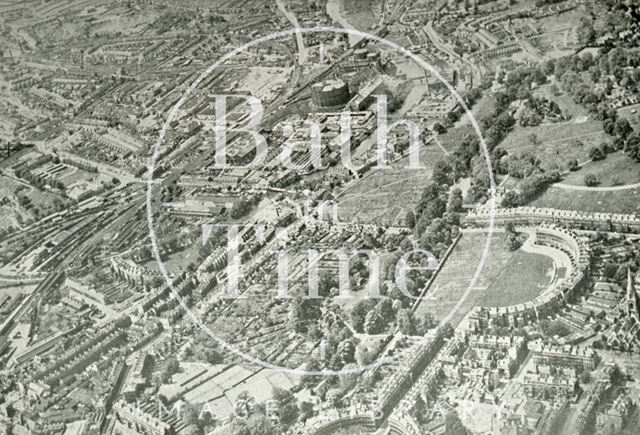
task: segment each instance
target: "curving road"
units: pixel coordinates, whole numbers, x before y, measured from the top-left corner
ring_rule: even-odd
[[[308,56],[307,50],[304,44],[303,36],[301,32],[296,32],[296,41],[298,49],[298,64],[303,65],[306,60]],[[296,16],[291,11],[287,10],[283,0],[275,0],[278,8],[284,16],[288,19],[295,29],[299,29],[300,27],[299,23]]]

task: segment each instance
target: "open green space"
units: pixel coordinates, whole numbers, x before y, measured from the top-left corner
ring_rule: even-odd
[[[491,237],[491,243],[480,275],[469,295],[451,319],[452,325],[457,325],[468,311],[475,306],[504,306],[527,302],[533,299],[545,289],[550,282],[553,263],[552,259],[543,255],[524,252],[523,250],[509,251],[504,242],[505,233],[494,233]],[[456,246],[436,278],[424,299],[417,308],[419,317],[428,312],[440,320],[449,314],[469,287],[473,276],[483,256],[488,233],[465,233]]]
[[[567,92],[562,90],[559,82],[545,84],[539,87],[532,92],[534,96],[540,97],[544,97],[557,103],[561,110],[563,115],[568,119],[575,119],[582,116],[588,116],[589,114],[586,108],[579,104],[574,102],[573,97]],[[583,80],[587,81],[587,77],[583,77]]]
[[[500,145],[500,147],[515,155],[525,152],[529,152],[539,158],[543,169],[553,168],[557,165],[565,169],[568,161],[576,158],[580,163],[588,160],[589,149],[593,146],[599,146],[603,141],[611,142],[611,137],[604,133],[601,122],[596,120],[581,120],[568,122],[545,124],[532,127],[523,127],[517,124]]]
[[[640,189],[629,189],[617,191],[597,191],[589,190],[581,191],[569,190],[558,187],[551,187],[544,192],[541,196],[533,201],[530,205],[536,207],[547,207],[568,210],[576,210],[592,212],[623,213],[635,213],[640,212]]]
[[[585,185],[584,178],[587,174],[592,174],[596,176],[599,182],[598,186],[607,187],[640,183],[640,164],[624,153],[619,151],[608,155],[605,160],[587,162],[579,171],[567,173],[564,178],[563,183],[574,185]]]

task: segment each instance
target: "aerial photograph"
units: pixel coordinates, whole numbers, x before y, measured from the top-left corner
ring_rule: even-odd
[[[640,0],[0,0],[0,435],[640,435]]]

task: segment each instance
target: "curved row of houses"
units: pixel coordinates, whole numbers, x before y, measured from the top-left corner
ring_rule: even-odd
[[[342,413],[335,409],[331,410],[320,415],[307,422],[305,433],[311,435],[330,435],[341,429],[347,429],[355,427],[370,429],[372,433],[376,426],[375,416],[367,407],[361,407]]]
[[[545,315],[555,312],[573,294],[574,290],[583,284],[589,271],[590,263],[590,251],[587,243],[576,235],[573,231],[559,227],[543,225],[536,228],[535,239],[534,243],[539,245],[548,246],[565,252],[571,260],[571,269],[566,277],[552,284],[533,300],[523,303],[509,306],[495,307],[476,307],[469,313],[469,328],[479,331],[491,325],[502,326],[520,327],[532,321],[537,321],[540,315]]]

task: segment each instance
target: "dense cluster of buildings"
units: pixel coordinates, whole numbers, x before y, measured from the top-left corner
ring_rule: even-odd
[[[631,232],[640,229],[640,218],[632,214],[607,213],[599,212],[590,212],[575,210],[565,210],[546,208],[524,207],[514,208],[480,208],[470,211],[465,220],[471,225],[488,226],[492,221],[495,226],[503,226],[508,223],[512,223],[518,226],[534,226],[544,224],[552,224],[579,229],[593,229],[604,228],[608,230],[618,229],[624,232]]]

